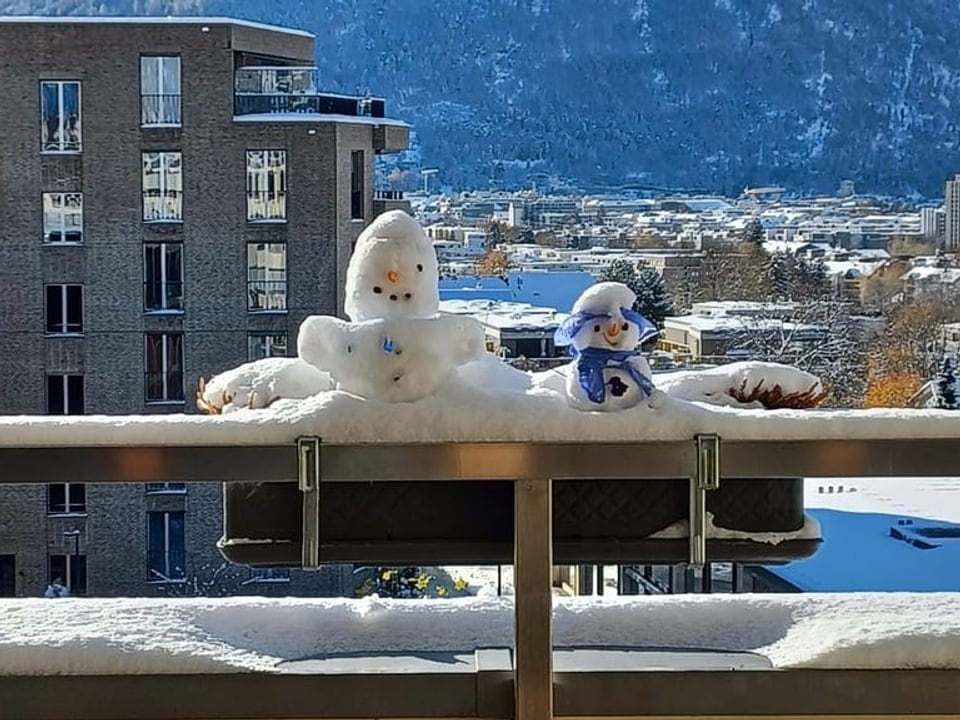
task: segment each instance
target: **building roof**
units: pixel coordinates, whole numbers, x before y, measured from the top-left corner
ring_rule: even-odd
[[[469,300],[454,299],[441,301],[440,310],[448,313],[472,316],[483,325],[500,330],[524,330],[551,331],[556,329],[568,315],[564,313],[557,313],[553,308],[537,307],[530,304],[496,300],[477,299]]]
[[[314,33],[302,30],[225,17],[189,16],[0,16],[0,23],[16,23],[33,24],[37,23],[58,24],[107,24],[130,25],[157,24],[198,25],[219,25],[238,26],[271,31],[304,37],[315,38]]]
[[[524,303],[554,309],[561,312],[569,312],[580,293],[596,282],[589,273],[581,271],[558,271],[527,270],[523,271],[509,271],[504,278],[488,276],[468,276],[440,279],[440,300],[467,299],[501,300]]]
[[[303,112],[260,113],[237,115],[233,118],[234,122],[243,123],[251,123],[264,122],[268,123],[289,122],[320,123],[340,123],[393,126],[398,127],[409,127],[408,123],[397,119],[357,115],[348,115],[329,113]]]

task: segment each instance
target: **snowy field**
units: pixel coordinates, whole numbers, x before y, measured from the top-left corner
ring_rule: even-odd
[[[246,598],[186,600],[128,599],[8,600],[0,608],[0,674],[119,673],[211,673],[243,670],[277,672],[279,662],[350,652],[380,654],[387,652],[463,651],[512,645],[513,598],[478,597],[449,600],[386,600],[370,597],[359,600]],[[916,593],[843,595],[709,595],[584,598],[556,598],[554,636],[557,647],[698,648],[756,652],[769,658],[775,667],[854,668],[960,668],[960,595]]]

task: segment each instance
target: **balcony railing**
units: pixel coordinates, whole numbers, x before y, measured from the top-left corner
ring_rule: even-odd
[[[224,418],[183,418],[184,423],[205,431],[190,444],[123,445],[123,436],[136,437],[150,418],[120,418],[110,427],[103,417],[78,420],[89,425],[82,436],[54,419],[32,418],[29,425],[0,417],[0,483],[47,483],[62,480],[65,466],[79,482],[217,482],[224,478],[244,482],[298,484],[305,497],[321,502],[320,483],[360,483],[423,480],[431,483],[513,481],[515,510],[515,653],[495,657],[478,650],[475,670],[462,672],[355,672],[311,675],[252,673],[198,675],[0,675],[4,718],[44,717],[59,720],[86,718],[201,718],[470,717],[548,720],[554,716],[816,716],[955,717],[960,711],[960,672],[953,670],[760,669],[683,672],[597,668],[572,670],[552,667],[551,521],[551,478],[702,478],[704,462],[692,440],[626,443],[468,443],[323,445],[309,437],[287,445],[244,445],[242,437],[263,436],[264,426]],[[721,443],[716,461],[719,483],[727,478],[957,475],[957,424],[936,431],[937,437],[904,439],[931,432],[929,425],[868,414],[857,438],[777,441],[744,439]],[[42,438],[45,447],[31,447],[24,437]]]
[[[238,69],[235,74],[234,115],[292,113],[331,114],[351,116],[385,118],[385,103],[383,99],[367,96],[355,96],[318,92],[316,83],[317,69],[313,67],[247,67]]]
[[[247,199],[247,221],[252,223],[263,222],[284,222],[286,218],[286,195],[284,191],[258,191],[248,190],[246,195]]]
[[[287,284],[285,280],[273,281],[256,280],[248,282],[248,312],[271,312],[286,311],[286,304]]]
[[[374,200],[391,201],[404,201],[404,190],[377,189],[374,193]]]
[[[181,94],[141,94],[141,126],[146,127],[176,127],[181,125]]]

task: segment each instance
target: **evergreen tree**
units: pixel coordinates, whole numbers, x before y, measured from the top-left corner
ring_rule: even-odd
[[[950,356],[944,359],[940,373],[936,382],[938,391],[937,406],[942,409],[954,410],[960,408],[958,403],[956,381],[956,370],[954,362]]]
[[[830,287],[825,264],[819,259],[796,258],[793,270],[793,283],[791,300],[809,300],[824,299],[829,293]]]
[[[766,268],[772,293],[774,300],[787,300],[793,295],[793,281],[792,274],[793,258],[781,252],[771,254]]]
[[[662,277],[656,270],[642,261],[637,268],[627,260],[616,260],[602,271],[600,279],[604,281],[620,282],[630,288],[637,296],[633,309],[641,314],[659,327],[662,327],[664,318],[675,313],[673,302],[667,290]]]
[[[743,240],[754,244],[759,245],[766,239],[766,233],[760,220],[755,217],[748,222],[743,231]]]

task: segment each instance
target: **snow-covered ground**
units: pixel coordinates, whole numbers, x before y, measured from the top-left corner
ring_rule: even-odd
[[[849,591],[960,591],[960,478],[826,478],[806,479],[804,507],[821,525],[823,544],[812,557],[780,567],[771,568],[772,572],[806,591],[844,592]]]
[[[115,673],[198,673],[238,671],[280,671],[279,662],[347,652],[379,654],[402,651],[463,651],[512,646],[513,598],[480,597],[445,600],[387,600],[370,597],[359,600],[242,598],[173,600],[141,599],[4,600],[0,617],[0,674]],[[557,647],[701,648],[756,652],[769,658],[775,667],[860,668],[960,668],[960,595],[911,593],[840,595],[708,595],[583,598],[556,599],[554,637]]]

